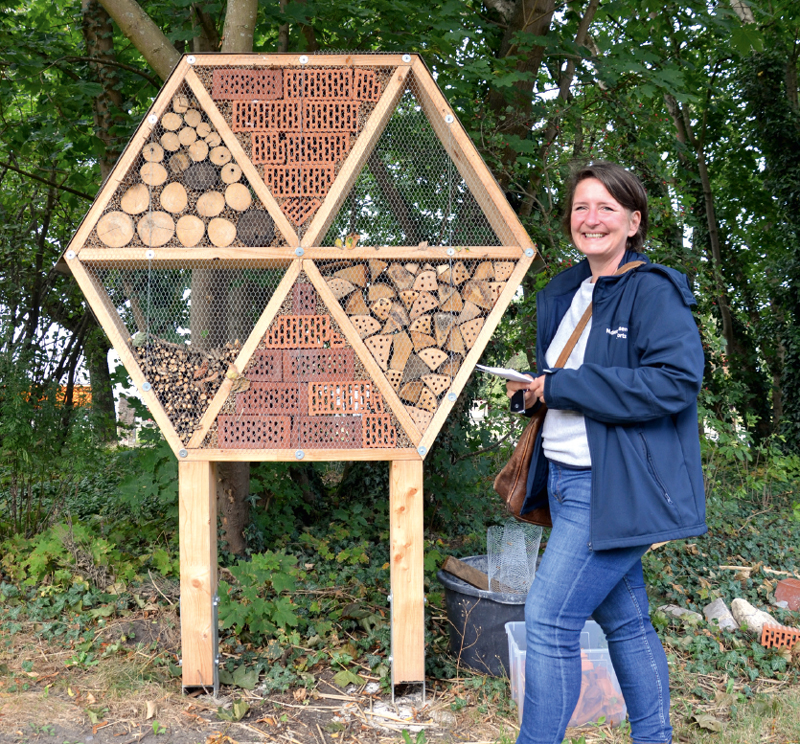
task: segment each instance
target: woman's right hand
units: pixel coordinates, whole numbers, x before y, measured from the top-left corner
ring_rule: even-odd
[[[506,383],[507,394],[510,399],[514,394],[520,390],[524,390],[525,410],[531,408],[536,404],[537,396],[531,388],[536,381],[532,377],[529,382],[520,382],[508,380]]]

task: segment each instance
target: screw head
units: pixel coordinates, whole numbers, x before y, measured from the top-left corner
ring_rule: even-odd
[[[196,59],[194,55],[189,55],[187,58],[187,62],[191,65],[193,65],[196,61]]]
[[[455,255],[455,249],[451,247],[446,250],[448,256],[452,256]]]
[[[525,254],[527,257],[531,257],[535,254],[534,253],[533,249],[529,248],[525,250]]]
[[[148,116],[147,120],[149,124],[153,125],[157,124],[158,120],[156,116],[152,114]]]
[[[427,451],[426,447],[422,446],[419,446],[418,449],[418,453],[422,456],[424,456],[425,455]]]
[[[295,254],[298,256],[303,256],[304,254],[304,249],[301,247],[297,247],[295,250]]]
[[[448,124],[452,124],[455,120],[453,115],[451,114],[447,114],[444,118],[445,122]]]
[[[447,397],[449,402],[455,402],[457,398],[456,394],[454,392],[450,392]]]
[[[148,260],[154,259],[155,255],[155,251],[151,249],[146,251],[145,256]]]
[[[188,455],[188,451],[185,449],[180,449],[178,455],[179,453],[179,457],[184,458],[186,458]]]
[[[74,259],[76,255],[75,251],[71,250],[70,250],[66,252],[66,258],[69,259]]]
[[[304,458],[305,454],[303,450],[296,450],[295,455],[296,459],[301,460]]]
[[[301,55],[299,58],[299,63],[303,65],[308,63],[309,59],[307,55]]]
[[[401,60],[405,63],[410,63],[411,59],[411,55],[409,54],[403,54]]]
[[[145,382],[142,386],[142,390],[145,392],[149,392],[152,388],[151,384],[149,382]]]

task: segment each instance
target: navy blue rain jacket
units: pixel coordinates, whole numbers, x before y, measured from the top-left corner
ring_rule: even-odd
[[[577,369],[546,370],[545,353],[579,286],[592,273],[586,260],[554,277],[537,296],[537,365],[547,375],[543,393],[549,408],[579,411],[584,415],[592,463],[591,548],[597,550],[645,544],[705,534],[705,502],[698,429],[697,396],[701,386],[704,364],[702,345],[690,307],[696,304],[683,273],[651,262],[643,255],[628,251],[621,263],[644,260],[646,264],[619,276],[599,277],[594,291],[592,324],[582,365]],[[548,465],[539,436],[535,445],[522,514],[544,505],[547,498]]]

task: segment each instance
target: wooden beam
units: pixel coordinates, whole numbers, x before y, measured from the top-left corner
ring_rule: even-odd
[[[407,462],[393,461],[390,466],[390,566],[392,599],[391,610],[392,684],[423,682],[425,678],[424,637],[423,482],[423,466],[421,462]]]
[[[152,259],[146,259],[144,249],[134,248],[110,249],[83,248],[79,257],[85,262],[101,263],[105,268],[185,268],[189,260],[195,268],[242,268],[240,264],[245,261],[248,268],[273,268],[277,262],[286,263],[297,259],[296,248],[286,247],[278,248],[156,248]],[[383,246],[379,247],[359,247],[351,251],[335,247],[313,247],[304,249],[306,259],[362,261],[371,259],[415,261],[483,260],[518,260],[524,256],[523,250],[517,246],[505,247],[471,246],[455,248],[455,256],[449,256],[447,246]]]
[[[290,246],[299,246],[299,239],[293,227],[275,200],[255,166],[247,156],[238,140],[206,89],[193,70],[189,70],[186,76],[186,81],[203,109],[230,151],[234,160],[241,168],[246,178],[274,221],[276,227]]]
[[[421,435],[396,392],[364,343],[354,326],[312,261],[306,259],[303,263],[305,271],[323,301],[374,382],[378,387],[385,400],[414,445],[418,445]]]
[[[453,161],[503,245],[518,245],[524,248],[535,248],[516,214],[508,203],[502,190],[489,170],[422,60],[418,58],[412,63],[413,79],[416,84],[413,89],[424,111],[442,144],[449,153]],[[444,118],[449,115],[454,118],[449,125]]]
[[[303,55],[308,58],[304,64],[300,62],[300,53],[252,54],[248,53],[238,54],[215,54],[193,54],[195,59],[193,66],[225,67],[252,66],[287,67],[291,66],[304,67],[356,66],[361,67],[392,67],[411,64],[419,55],[411,53],[411,62],[405,62],[401,54],[372,55],[368,54],[323,54]]]
[[[526,256],[519,261],[489,314],[473,346],[464,359],[462,364],[452,382],[449,391],[457,397],[463,389],[467,382],[504,313],[514,296],[525,274],[535,258]],[[429,451],[436,437],[455,403],[450,401],[448,396],[444,396],[431,422],[424,433],[419,445],[425,448],[425,452]]]
[[[374,449],[303,449],[303,461],[323,462],[360,461],[392,461],[396,460],[420,462],[422,458],[415,448],[376,448]],[[200,449],[188,450],[188,455],[183,461],[201,461],[254,462],[258,461],[271,462],[297,462],[294,448],[280,450],[240,449],[216,449]]]
[[[180,462],[179,466],[179,520],[182,670],[183,687],[199,686],[210,687],[214,685],[215,669],[214,649],[216,629],[214,625],[213,601],[217,591],[217,525],[216,464],[207,461]]]
[[[78,258],[68,260],[68,264],[89,305],[129,374],[141,397],[154,419],[157,425],[176,456],[184,446],[169,418],[157,398],[152,388],[148,392],[143,389],[146,377],[128,343],[129,333],[119,316],[106,291],[95,274],[87,269]]]
[[[387,123],[405,90],[410,69],[407,65],[397,68],[386,86],[381,97],[341,168],[322,205],[317,211],[302,239],[302,246],[312,246],[319,242],[325,235],[375,147]]]
[[[93,203],[68,246],[64,255],[71,250],[79,253],[118,187],[123,180],[134,161],[140,154],[155,125],[148,121],[151,115],[159,119],[171,102],[175,92],[183,81],[183,77],[189,65],[182,59],[168,79],[150,108],[146,113],[133,136],[98,193]]]
[[[483,572],[471,565],[452,556],[448,556],[441,568],[445,571],[478,588],[485,591],[489,591],[489,582],[487,573]]]
[[[516,292],[519,285],[527,270],[533,261],[533,257],[524,257],[517,265],[494,306],[487,317],[473,346],[467,354],[451,384],[449,391],[457,397],[463,389],[467,382],[507,307]],[[449,401],[449,396],[444,396],[431,422],[424,433],[420,444],[428,452],[456,401]]]
[[[291,289],[300,272],[301,264],[300,260],[295,260],[290,266],[273,294],[250,335],[243,346],[234,362],[234,366],[237,372],[242,373],[250,360],[258,345]],[[200,447],[209,429],[213,423],[229,394],[234,381],[226,376],[200,422],[199,429],[195,431],[187,447],[192,448]]]

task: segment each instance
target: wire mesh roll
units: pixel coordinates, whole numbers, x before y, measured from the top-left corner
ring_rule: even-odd
[[[542,527],[520,523],[514,520],[510,520],[501,525],[490,526],[487,531],[487,546],[489,587],[491,591],[507,594],[527,594],[534,579],[535,575],[538,552],[542,534]]]

